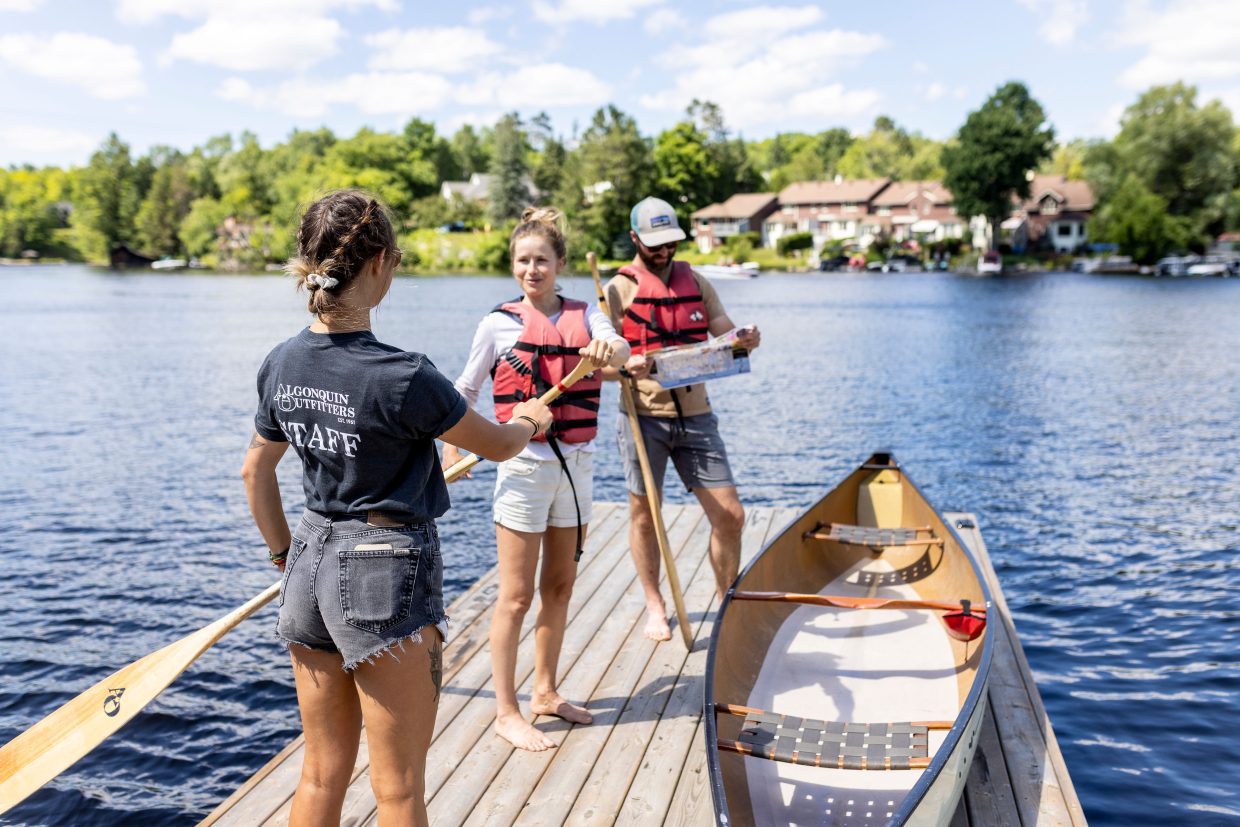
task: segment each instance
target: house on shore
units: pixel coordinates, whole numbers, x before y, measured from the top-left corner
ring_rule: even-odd
[[[494,175],[480,173],[473,173],[467,181],[443,181],[440,190],[440,194],[443,199],[450,202],[457,198],[469,203],[485,203],[488,199],[491,185]],[[530,176],[526,175],[521,180],[532,201],[537,202],[540,195]]]
[[[872,200],[858,240],[863,244],[884,236],[896,242],[902,242],[916,239],[926,242],[936,242],[963,237],[968,223],[955,212],[951,193],[940,181],[893,181]]]
[[[691,231],[701,252],[709,253],[720,247],[730,237],[753,231],[763,236],[761,243],[765,244],[762,222],[778,208],[778,196],[774,193],[745,193],[734,195],[724,202],[710,205],[693,213],[691,217]]]
[[[816,251],[828,242],[854,239],[861,241],[862,229],[871,211],[871,202],[892,183],[889,178],[849,180],[838,176],[834,180],[796,182],[784,188],[778,195],[778,210],[770,215],[763,224],[763,242],[773,248],[781,237],[794,233],[809,232],[813,237],[813,247]]]
[[[1015,207],[1010,217],[1000,224],[1003,239],[1014,251],[1021,252],[1031,249],[1052,249],[1058,253],[1072,253],[1087,243],[1086,224],[1096,205],[1096,200],[1089,184],[1081,180],[1069,180],[1061,175],[1034,175],[1031,181],[1030,196]]]

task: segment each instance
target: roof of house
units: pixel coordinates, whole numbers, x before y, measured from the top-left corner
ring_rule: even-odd
[[[805,181],[792,183],[779,193],[779,204],[866,203],[890,184],[890,178],[862,179],[818,181]]]
[[[1048,194],[1060,202],[1060,211],[1087,211],[1094,208],[1096,200],[1088,182],[1080,180],[1069,180],[1061,175],[1035,175],[1030,186],[1030,198],[1021,203],[1025,210],[1038,210],[1041,202]]]
[[[878,195],[873,199],[872,206],[877,207],[899,207],[906,206],[910,203],[920,194],[925,194],[933,204],[946,206],[952,204],[952,193],[939,181],[894,181]]]
[[[706,218],[748,218],[756,214],[774,203],[778,196],[774,193],[743,193],[733,195],[724,202],[710,205],[691,214],[693,219]]]

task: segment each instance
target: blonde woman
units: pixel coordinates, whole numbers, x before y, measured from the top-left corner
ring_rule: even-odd
[[[601,381],[597,373],[578,382],[552,405],[553,423],[548,433],[531,441],[518,456],[500,465],[493,503],[500,576],[500,592],[490,632],[494,684],[497,698],[496,733],[520,749],[542,752],[555,744],[523,716],[517,700],[514,675],[521,625],[534,595],[534,581],[541,550],[540,605],[535,628],[535,680],[529,708],[536,715],[554,715],[579,725],[593,722],[589,712],[563,698],[557,690],[557,668],[579,553],[590,519],[592,496],[592,463]],[[518,406],[556,383],[584,358],[599,367],[623,365],[630,349],[598,307],[560,296],[555,281],[566,265],[566,244],[557,210],[527,208],[510,239],[511,269],[523,295],[493,309],[478,325],[466,366],[455,386],[473,407],[488,376],[492,377],[496,421],[508,422]],[[445,468],[462,456],[453,445],[444,446]]]

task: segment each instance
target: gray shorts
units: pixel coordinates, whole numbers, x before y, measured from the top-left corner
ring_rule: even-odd
[[[735,485],[715,413],[708,413],[684,418],[643,416],[638,417],[651,467],[660,495],[669,456],[687,489],[728,487]],[[635,495],[644,496],[646,492],[627,414],[621,413],[617,420],[617,437],[628,490]]]
[[[286,644],[341,654],[347,672],[410,639],[417,640],[423,628],[434,623],[446,637],[446,617],[442,595],[443,566],[437,529],[433,520],[395,527],[375,527],[358,518],[333,518],[306,510],[293,536],[280,591],[277,636]]]

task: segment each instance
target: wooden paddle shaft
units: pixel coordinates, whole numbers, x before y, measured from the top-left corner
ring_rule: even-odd
[[[545,404],[550,404],[566,390],[578,381],[596,370],[589,360],[582,358],[570,373],[570,374],[542,395],[539,400]],[[483,460],[480,456],[471,453],[452,465],[445,473],[445,480],[449,483],[453,482]]]
[[[667,536],[661,510],[660,498],[646,449],[636,409],[636,384],[634,380],[621,377],[620,385],[626,411],[632,433],[655,531],[657,544],[664,564],[683,641],[687,649],[692,650],[692,636],[678,573]],[[594,253],[590,252],[587,257],[601,307],[607,312],[607,303]]]
[[[770,592],[737,591],[733,593],[732,600],[743,600],[789,602],[850,609],[925,609],[958,612],[964,609],[962,603],[880,598],[856,597]],[[983,616],[987,613],[985,605],[975,605],[970,603],[970,612]]]
[[[134,717],[205,651],[225,634],[274,598],[279,592],[280,583],[276,582],[247,603],[203,628],[119,670],[80,694],[0,748],[0,813],[7,811],[75,763]]]

